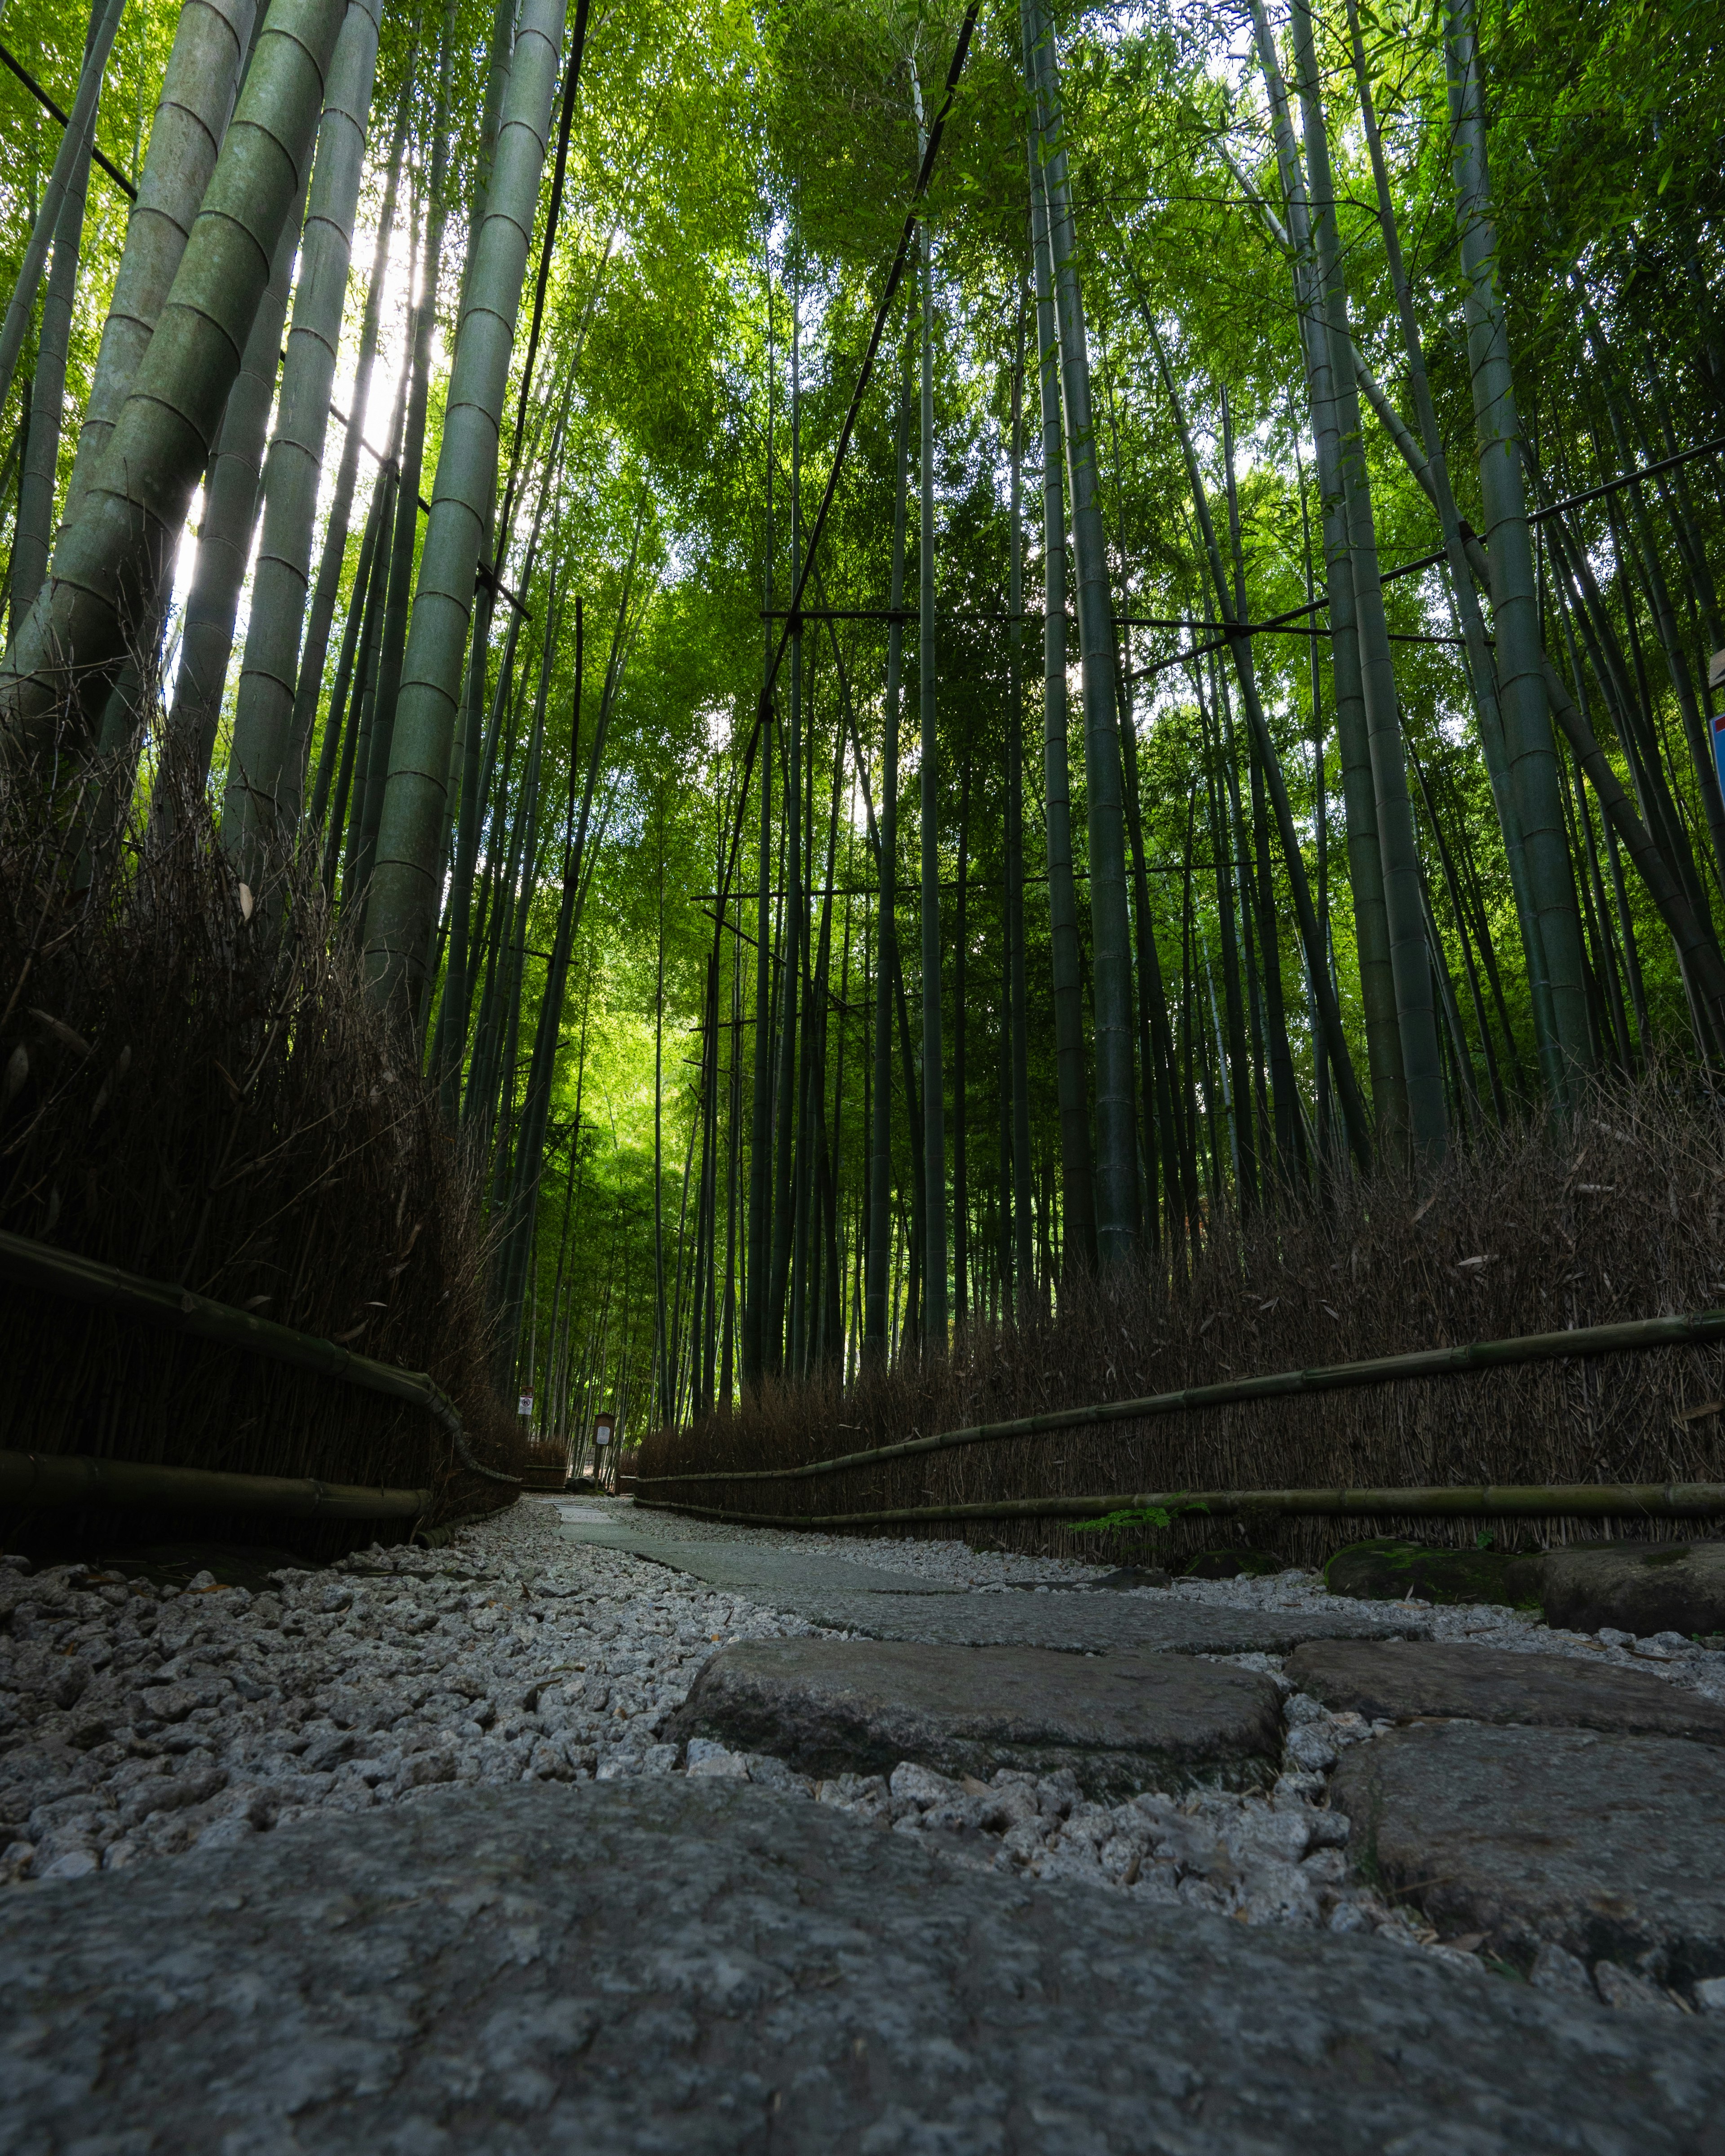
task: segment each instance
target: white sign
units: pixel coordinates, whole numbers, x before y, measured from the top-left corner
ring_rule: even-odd
[[[611,1440],[611,1433],[607,1430],[601,1429],[596,1433],[595,1444],[598,1446],[607,1446]]]
[[[524,1416],[531,1414],[534,1404],[534,1395],[531,1391],[520,1395],[518,1405],[518,1413]]]

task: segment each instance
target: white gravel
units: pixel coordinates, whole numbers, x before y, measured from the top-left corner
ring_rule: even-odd
[[[1326,1776],[1343,1749],[1385,1730],[1294,1692],[1274,1656],[1225,1657],[1271,1676],[1283,1692],[1288,1734],[1281,1780],[1265,1795],[1149,1794],[1116,1805],[1086,1802],[1070,1775],[956,1783],[906,1763],[889,1779],[844,1776],[816,1784],[778,1761],[696,1740],[684,1754],[657,1734],[716,1647],[734,1640],[810,1634],[808,1623],[635,1557],[564,1539],[559,1516],[618,1519],[660,1540],[759,1542],[986,1592],[1084,1585],[1107,1568],[1060,1560],[974,1552],[962,1543],[805,1536],[634,1513],[628,1502],[523,1501],[435,1551],[374,1548],[325,1570],[280,1572],[275,1591],[255,1595],[201,1576],[182,1592],[61,1566],[36,1571],[0,1559],[0,1885],[37,1885],[244,1838],[314,1812],[369,1810],[453,1783],[606,1779],[671,1772],[750,1779],[928,1841],[958,1864],[1023,1878],[1064,1879],[1260,1922],[1378,1932],[1478,1966],[1346,1876],[1347,1820],[1324,1808]],[[1725,1660],[1679,1639],[1565,1634],[1508,1609],[1433,1610],[1435,1637],[1627,1663],[1725,1701]],[[1235,1608],[1333,1608],[1317,1574],[1289,1573],[1139,1590]]]

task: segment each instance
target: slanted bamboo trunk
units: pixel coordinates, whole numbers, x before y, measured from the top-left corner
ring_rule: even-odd
[[[51,573],[0,669],[0,726],[11,743],[33,755],[48,746],[64,711],[75,737],[87,743],[131,641],[150,616],[194,489],[212,453],[223,413],[261,305],[281,237],[301,197],[345,0],[275,0],[192,235],[100,470],[64,532]]]
[[[121,408],[141,366],[186,248],[228,125],[245,58],[253,47],[256,29],[256,0],[184,0],[165,73],[83,418],[60,528],[69,526],[100,465]]]
[[[193,580],[186,606],[180,669],[168,721],[168,751],[177,778],[195,790],[201,790],[210,773],[223,699],[239,604],[256,524],[260,476],[274,401],[300,221],[300,200],[297,198],[278,239],[270,280],[248,339],[239,377],[233,386],[208,476]],[[172,788],[162,798],[162,818],[172,813]]]
[[[0,321],[0,404],[3,404],[28,335],[44,265],[60,222],[64,204],[81,168],[86,174],[98,104],[105,69],[124,9],[125,0],[100,2],[85,54],[78,89],[64,130],[3,320]]]
[[[10,573],[13,609],[20,614],[33,603],[46,576],[54,530],[56,481],[63,420],[68,353],[83,236],[95,112],[93,107],[79,153],[71,164],[53,236],[53,254],[45,287],[29,400],[29,421],[23,460]],[[88,55],[101,31],[102,0],[99,0],[85,45]]]

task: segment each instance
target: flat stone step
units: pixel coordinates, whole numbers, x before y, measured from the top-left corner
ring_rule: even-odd
[[[1302,1644],[1286,1659],[1285,1674],[1332,1710],[1359,1712],[1369,1719],[1401,1722],[1426,1717],[1666,1737],[1725,1746],[1725,1707],[1640,1671],[1562,1656],[1427,1641],[1397,1643],[1325,1641]]]
[[[1266,1784],[1276,1778],[1283,1738],[1279,1691],[1263,1675],[1184,1656],[1131,1651],[1094,1658],[1019,1647],[967,1647],[904,1642],[798,1639],[741,1643],[711,1657],[665,1734],[678,1740],[706,1736],[738,1751],[772,1753],[809,1775],[886,1773],[908,1759],[948,1775],[987,1778],[1003,1767],[1043,1774],[1069,1767],[1093,1797],[1209,1784],[1231,1788]]]
[[[1587,1731],[1484,1727],[1460,1722],[1417,1725],[1348,1749],[1331,1782],[1329,1800],[1353,1820],[1349,1855],[1363,1876],[1415,1902],[1445,1935],[1483,1934],[1486,1950],[1529,1970],[1543,1947],[1554,1946],[1589,1966],[1603,1961],[1662,1984],[1687,1985],[1725,1974],[1725,1753],[1711,1745]]]
[[[831,2156],[832,2151],[941,2149],[954,2156],[1142,2156],[1146,2149],[1277,2156],[1581,2149],[1668,2156],[1717,2147],[1725,2035],[1711,2018],[1612,2013],[1452,1968],[1388,1943],[1243,1925],[1076,1887],[1027,1887],[957,1871],[908,1841],[747,1786],[676,1779],[617,1785],[444,1792],[386,1814],[321,1817],[226,1849],[10,1896],[0,1907],[0,2018],[8,2030],[0,2143],[14,2149],[313,2150],[327,2156],[439,2149],[482,2156],[588,2149],[610,2156]]]

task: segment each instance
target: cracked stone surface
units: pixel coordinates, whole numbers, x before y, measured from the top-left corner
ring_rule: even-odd
[[[1583,1964],[1611,1963],[1661,1986],[1689,1988],[1725,1974],[1725,1755],[1716,1748],[1670,1739],[1582,1731],[1487,1727],[1457,1722],[1413,1725],[1345,1753],[1330,1784],[1328,1801],[1351,1818],[1350,1856],[1358,1871],[1420,1908],[1441,1933],[1462,1933],[1526,1970],[1552,1946]]]
[[[1327,1707],[1355,1711],[1373,1720],[1406,1721],[1420,1717],[1462,1718],[1492,1723],[1593,1729],[1623,1734],[1661,1736],[1725,1746],[1725,1705],[1663,1683],[1645,1671],[1553,1655],[1520,1654],[1478,1645],[1430,1642],[1325,1642],[1302,1643],[1286,1658],[1286,1676]]]
[[[1005,1766],[1042,1775],[1068,1768],[1086,1795],[1119,1794],[1148,1789],[1179,1790],[1202,1781],[1233,1788],[1274,1781],[1283,1745],[1279,1690],[1266,1675],[1180,1656],[1129,1652],[1094,1658],[1039,1650],[821,1639],[748,1643],[721,1650],[708,1661],[665,1734],[716,1739],[733,1749],[775,1755],[806,1774],[887,1774],[905,1760],[953,1776],[985,1777]]]
[[[0,1907],[0,2145],[41,2155],[462,2152],[516,2156],[552,2149],[648,2152],[1091,2156],[1272,2156],[1272,2152],[1673,2156],[1719,2149],[1725,2030],[1710,2018],[1606,2010],[1576,1992],[1535,1989],[1367,1939],[1241,1925],[1152,1902],[971,1877],[896,1835],[865,1834],[828,1811],[735,1783],[680,1778],[628,1786],[430,1790],[393,1815],[304,1821],[254,1844],[11,1897]]]

